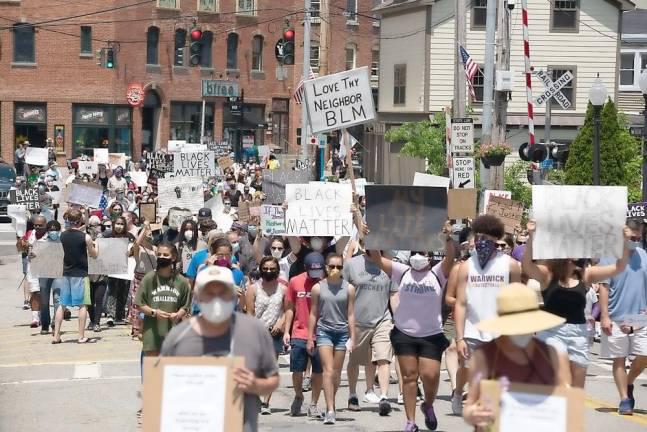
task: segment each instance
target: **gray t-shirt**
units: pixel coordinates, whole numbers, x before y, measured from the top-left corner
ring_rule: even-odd
[[[393,286],[390,279],[386,273],[379,268],[379,266],[364,255],[360,255],[354,257],[345,263],[343,271],[343,277],[355,287],[355,317],[356,325],[360,327],[367,327],[372,328],[385,319],[392,319],[388,306],[391,292],[397,292],[397,286]]]
[[[235,312],[233,324],[233,355],[245,357],[245,367],[254,372],[257,377],[265,378],[278,374],[278,367],[272,340],[268,331],[257,318]],[[219,337],[204,337],[197,334],[190,324],[191,320],[187,320],[172,329],[164,341],[161,351],[161,356],[204,356],[208,355],[221,356],[229,355],[231,344],[231,332]],[[244,407],[244,432],[254,432],[258,430],[258,414],[260,410],[260,400],[257,395],[245,394]]]

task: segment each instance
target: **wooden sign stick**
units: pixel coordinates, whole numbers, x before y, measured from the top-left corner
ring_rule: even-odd
[[[346,148],[346,154],[347,174],[350,177],[353,195],[356,198],[356,188],[355,181],[354,172],[352,164],[352,157],[351,153],[350,138],[349,140],[350,135],[346,129],[343,129],[344,144]]]

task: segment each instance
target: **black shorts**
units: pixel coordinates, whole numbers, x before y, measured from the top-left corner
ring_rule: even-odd
[[[414,337],[407,335],[394,327],[390,334],[390,338],[393,349],[396,356],[407,355],[432,359],[440,362],[444,351],[448,348],[449,342],[443,333],[425,337]]]

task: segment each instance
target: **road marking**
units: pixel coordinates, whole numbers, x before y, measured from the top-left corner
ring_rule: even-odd
[[[80,359],[82,360],[68,361],[38,362],[26,362],[6,364],[0,364],[0,368],[7,368],[26,367],[37,366],[60,365],[76,365],[84,361],[88,363],[102,363],[106,364],[119,363],[140,363],[140,359],[110,359],[102,360],[90,359],[86,360]]]
[[[638,413],[635,413],[631,416],[622,415],[618,414],[617,410],[617,406],[610,405],[605,402],[595,399],[587,395],[585,402],[586,407],[595,411],[604,413],[630,421],[639,424],[647,426],[647,415]],[[598,411],[601,409],[609,410],[611,411]]]
[[[76,364],[74,368],[74,372],[73,379],[97,379],[101,377],[101,365],[98,363],[91,363],[89,364]]]
[[[140,380],[142,376],[136,375],[138,376],[125,376],[103,377],[91,378],[87,379],[83,378],[82,379],[68,378],[51,379],[33,380],[29,380],[19,381],[0,383],[0,386],[16,385],[33,384],[44,384],[61,383],[65,383],[77,381],[81,381],[96,380],[100,381],[123,380]]]

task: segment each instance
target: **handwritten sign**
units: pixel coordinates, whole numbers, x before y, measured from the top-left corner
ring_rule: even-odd
[[[109,150],[106,148],[94,148],[93,151],[94,157],[94,161],[95,161],[100,164],[103,164],[108,165],[110,161],[109,158]]]
[[[352,215],[351,211],[352,199],[352,190],[350,186],[332,183],[321,183],[317,184],[286,184],[286,200],[288,204],[288,208],[285,213],[285,222],[287,235],[302,236],[350,236],[352,232]]]
[[[516,228],[520,227],[524,209],[523,204],[519,202],[499,197],[490,197],[486,213],[498,217],[504,224],[506,234],[507,233],[513,234]]]
[[[285,200],[285,186],[288,184],[303,184],[308,182],[310,178],[310,173],[307,171],[279,170],[263,170],[263,192],[266,196],[266,202],[273,204],[282,204]]]
[[[158,210],[161,217],[166,217],[169,210],[173,207],[187,208],[193,213],[197,213],[204,205],[203,183],[201,178],[191,177],[174,177],[172,178],[162,178],[158,179]]]
[[[128,239],[124,238],[100,238],[96,240],[96,245],[98,250],[98,254],[97,258],[88,257],[88,274],[95,275],[119,274],[128,272]]]
[[[356,178],[355,180],[356,194],[359,196],[365,196],[365,187],[368,183],[366,179],[364,178]],[[340,179],[339,183],[342,184],[352,184],[351,180],[349,179]]]
[[[513,194],[509,191],[499,190],[486,190],[484,194],[484,200],[483,213],[488,208],[490,196],[491,197],[495,196],[507,199],[511,199]]]
[[[28,165],[43,166],[48,166],[48,148],[31,147],[26,148],[25,161]]]
[[[259,157],[263,158],[264,157],[269,157],[270,153],[270,147],[266,145],[262,145],[257,147]]]
[[[442,187],[366,185],[366,200],[367,204],[366,217],[370,232],[365,240],[367,249],[428,251],[443,250],[445,246],[445,236],[440,233],[447,219],[447,190]]]
[[[176,153],[174,156],[174,176],[193,177],[208,177],[215,176],[215,157],[213,152],[207,152],[188,152]]]
[[[169,140],[167,144],[167,148],[168,152],[181,152],[187,142],[184,140]]]
[[[313,134],[346,128],[372,121],[375,117],[375,112],[368,66],[325,76],[304,82],[307,109]]]
[[[217,162],[218,166],[223,170],[225,169],[233,166],[234,162],[229,156],[218,157]]]
[[[11,225],[15,232],[18,237],[22,237],[25,234],[27,226],[27,210],[24,205],[10,204],[7,207],[7,216],[11,218]]]
[[[73,204],[83,205],[92,208],[98,208],[103,194],[103,188],[99,185],[91,183],[72,183],[67,186],[68,189],[67,202]]]
[[[157,204],[153,202],[154,203],[139,203],[139,217],[147,221],[152,224],[157,222]]]
[[[215,141],[207,143],[207,148],[211,151],[213,151],[216,157],[225,156],[229,155],[231,153],[229,145],[226,141],[218,142],[219,141]]]
[[[184,221],[192,218],[192,211],[188,209],[174,207],[169,210],[168,215],[168,226],[179,231],[179,229]]]
[[[618,186],[548,186],[542,185],[532,187],[533,214],[537,226],[533,246],[533,259],[594,258],[610,256],[618,258],[622,255],[624,242],[623,231],[627,209],[627,188]]]
[[[250,220],[250,206],[248,202],[245,202],[241,201],[240,203],[239,201],[238,212],[238,218],[239,222],[247,224]]]
[[[59,278],[63,276],[63,262],[62,258],[64,254],[63,247],[60,242],[46,241],[38,241],[33,244],[32,252],[35,256],[30,259],[29,269],[32,276],[40,278]]]
[[[87,175],[91,177],[93,174],[97,174],[98,172],[98,163],[95,161],[88,161],[78,160],[78,174],[81,175]]]
[[[282,206],[270,205],[261,205],[261,229],[263,234],[268,236],[277,235],[282,235],[286,233],[285,224],[285,214]]]
[[[40,202],[38,188],[34,187],[29,189],[18,189],[10,191],[10,200],[12,204],[24,205],[27,210],[40,210]]]

